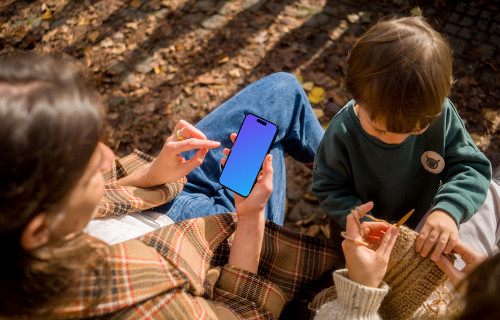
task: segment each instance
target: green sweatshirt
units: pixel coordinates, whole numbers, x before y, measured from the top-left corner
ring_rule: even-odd
[[[320,144],[315,158],[312,190],[324,210],[345,230],[346,217],[353,207],[369,201],[374,201],[373,215],[391,222],[395,222],[412,209],[416,211],[405,224],[414,229],[430,208],[441,209],[447,212],[456,220],[457,224],[465,222],[478,210],[485,200],[491,177],[491,166],[489,161],[477,148],[467,132],[463,123],[451,101],[446,99],[440,116],[434,120],[425,132],[419,135],[410,135],[402,144],[387,144],[365,132],[354,110],[355,101],[350,101],[331,121]]]

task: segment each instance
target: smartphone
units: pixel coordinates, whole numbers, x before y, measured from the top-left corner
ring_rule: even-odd
[[[246,115],[241,126],[234,144],[219,178],[219,183],[228,189],[244,197],[249,195],[257,179],[258,174],[261,169],[263,161],[273,144],[279,129],[277,125],[253,114],[250,113]]]

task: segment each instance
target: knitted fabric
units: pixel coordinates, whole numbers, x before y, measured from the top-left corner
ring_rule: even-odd
[[[383,301],[380,308],[379,312],[382,318],[386,320],[408,319],[425,302],[432,292],[446,280],[446,276],[428,256],[424,259],[415,250],[415,246],[418,233],[402,225],[399,229],[398,237],[391,254],[387,272],[383,280],[388,284],[391,289]]]
[[[424,303],[434,290],[444,283],[446,276],[430,258],[430,254],[427,258],[422,258],[415,250],[415,246],[418,233],[404,226],[400,226],[398,236],[396,242],[392,250],[386,274],[383,281],[389,285],[390,289],[388,294],[384,299],[379,310],[380,317],[385,320],[405,320],[410,318]],[[313,311],[318,310],[323,304],[336,298],[336,294],[335,287],[333,286],[324,290],[317,295],[309,305],[309,308]]]

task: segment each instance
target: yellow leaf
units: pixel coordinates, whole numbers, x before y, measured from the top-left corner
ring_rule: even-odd
[[[89,24],[89,23],[88,19],[86,19],[82,17],[79,20],[77,25],[80,26]]]
[[[314,104],[318,104],[318,103],[322,102],[325,96],[325,91],[323,88],[319,87],[314,87],[308,95],[309,101]]]
[[[156,64],[153,66],[154,73],[157,74],[161,73],[162,71],[162,67]]]
[[[417,6],[418,7],[413,7],[415,8],[411,9],[410,13],[415,16],[422,16],[422,10]]]
[[[325,90],[321,87],[315,87],[311,90],[311,94],[318,96],[324,96],[325,92]]]
[[[52,17],[51,11],[49,10],[47,10],[42,17],[42,20],[50,20]]]
[[[131,6],[135,8],[139,8],[142,4],[143,3],[139,0],[134,0],[131,2]]]
[[[317,104],[321,102],[323,100],[322,97],[320,97],[310,94],[308,94],[308,98],[311,103],[313,104]]]
[[[300,84],[302,84],[304,81],[303,77],[299,74],[295,76]]]

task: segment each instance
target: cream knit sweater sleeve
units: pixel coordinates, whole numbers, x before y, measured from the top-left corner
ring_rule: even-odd
[[[338,298],[325,304],[318,310],[314,320],[340,319],[347,320],[353,319],[366,320],[378,320],[382,318],[378,315],[378,310],[382,301],[389,291],[389,287],[383,281],[379,288],[372,288],[361,285],[348,279],[347,273],[347,269],[334,271],[333,276]]]

